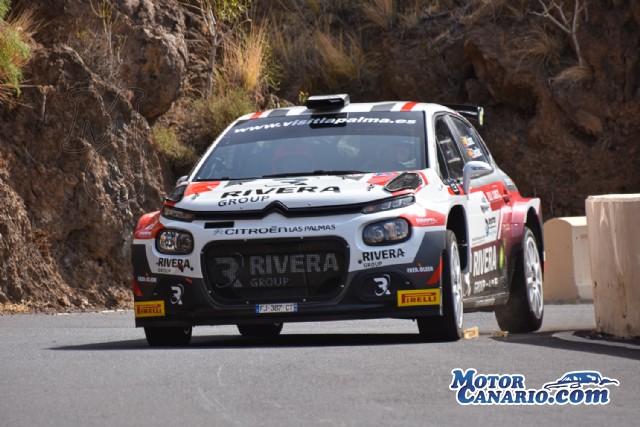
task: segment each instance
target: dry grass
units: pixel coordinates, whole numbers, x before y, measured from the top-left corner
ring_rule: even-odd
[[[323,70],[322,79],[324,84],[329,89],[337,89],[353,82],[361,82],[364,72],[368,66],[368,61],[367,56],[363,50],[361,42],[354,36],[340,32],[337,36],[330,35],[329,31],[323,31],[317,30],[313,38],[316,42],[316,49],[318,50],[320,63],[318,69]]]
[[[402,3],[404,7],[402,11],[398,11],[398,19],[403,27],[407,29],[411,29],[417,27],[421,20],[424,15],[423,8],[423,2],[420,0],[415,0],[412,2],[406,1]]]
[[[561,84],[567,87],[578,87],[590,82],[593,80],[593,71],[591,67],[587,65],[576,65],[565,69],[558,74],[553,79],[553,83]]]
[[[395,23],[396,17],[395,0],[370,0],[362,4],[362,11],[367,20],[375,27],[387,30],[392,29]]]
[[[288,76],[287,83],[296,87],[302,90],[310,91],[316,86],[318,78],[315,73],[309,73],[309,70],[313,69],[317,53],[313,48],[314,44],[311,33],[297,29],[288,32],[283,26],[278,28],[270,36],[275,55]]]
[[[558,66],[562,57],[562,52],[564,45],[562,38],[557,35],[550,32],[543,26],[535,26],[526,32],[523,36],[512,39],[508,44],[508,54],[510,58],[520,64],[524,62],[545,64],[548,67],[554,67]]]
[[[270,63],[270,49],[266,29],[270,24],[264,23],[260,26],[252,26],[247,34],[241,34],[235,38],[230,38],[224,43],[222,64],[217,74],[218,80],[218,87],[222,89],[223,93],[231,89],[241,88],[250,93],[264,94],[270,86],[277,86],[277,82],[273,81],[273,68]]]

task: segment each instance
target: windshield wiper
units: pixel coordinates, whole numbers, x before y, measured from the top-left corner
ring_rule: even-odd
[[[352,170],[313,170],[315,171],[305,172],[285,173],[271,174],[267,175],[263,175],[262,178],[271,178],[288,177],[307,176],[330,175],[342,175],[359,174],[363,174],[367,172]]]
[[[355,170],[316,170],[312,172],[312,175],[346,175],[359,174],[363,174],[367,172]]]
[[[194,180],[195,182],[214,181],[247,181],[259,179],[262,177],[248,177],[236,178],[232,178],[228,176],[223,176],[225,177],[207,178],[198,178]]]

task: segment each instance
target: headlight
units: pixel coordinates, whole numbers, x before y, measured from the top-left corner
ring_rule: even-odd
[[[410,228],[408,222],[401,218],[396,218],[375,223],[365,226],[363,233],[363,240],[368,245],[380,245],[400,243],[408,239],[410,235]]]
[[[164,206],[162,210],[162,216],[167,217],[165,218],[181,221],[192,221],[194,218],[194,213],[192,212],[182,210],[174,208],[168,206]]]
[[[362,213],[367,214],[390,210],[399,208],[409,206],[415,203],[415,198],[412,194],[408,196],[403,196],[380,203],[372,205],[367,206],[362,209]]]
[[[183,231],[168,229],[164,229],[156,236],[156,246],[158,251],[164,254],[170,254],[174,255],[179,254],[190,254],[193,250],[193,238],[190,233]]]

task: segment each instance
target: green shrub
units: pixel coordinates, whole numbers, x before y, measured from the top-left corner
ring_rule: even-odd
[[[196,153],[192,148],[183,146],[180,142],[177,134],[174,129],[159,125],[157,125],[152,128],[154,138],[163,152],[169,157],[173,159],[180,159],[190,163],[196,159]]]
[[[205,140],[207,145],[215,138],[232,122],[240,116],[257,110],[257,104],[251,99],[246,91],[241,89],[236,89],[220,96],[213,96],[207,99],[202,99],[194,101],[195,118],[196,122],[195,125],[201,129],[201,138]]]
[[[10,0],[0,0],[0,101],[6,100],[8,95],[6,90],[1,90],[8,87],[13,90],[16,94],[20,93],[19,86],[23,81],[22,69],[27,62],[31,52],[28,42],[30,35],[30,26],[33,26],[32,15],[30,11],[22,14],[10,22],[4,21],[10,4]]]
[[[10,0],[0,0],[0,20],[4,21],[5,19],[6,14],[10,6]]]

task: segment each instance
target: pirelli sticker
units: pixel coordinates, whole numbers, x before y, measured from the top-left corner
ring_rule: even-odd
[[[440,289],[420,289],[418,290],[399,290],[397,294],[398,307],[418,306],[435,305],[440,305]]]
[[[165,308],[163,300],[157,300],[159,301],[134,302],[135,313],[135,317],[152,317],[165,316]]]

